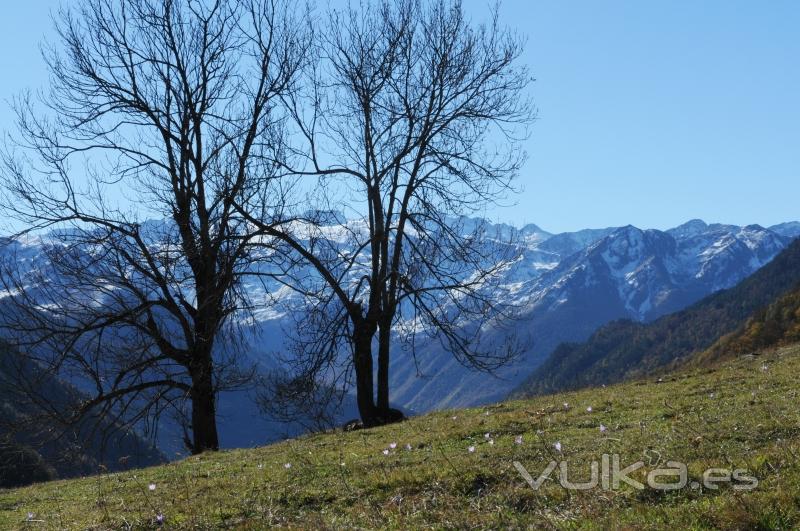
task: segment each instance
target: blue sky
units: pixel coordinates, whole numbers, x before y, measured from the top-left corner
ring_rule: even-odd
[[[525,148],[530,156],[518,183],[525,189],[505,206],[487,211],[489,218],[519,224],[532,222],[552,231],[631,224],[646,228],[667,228],[692,218],[740,224],[756,223],[767,225],[800,218],[800,16],[800,2],[775,0],[768,2],[719,0],[549,1],[505,0],[500,8],[503,21],[529,38],[524,60],[537,80],[531,89],[540,114]],[[7,101],[24,88],[41,88],[47,83],[37,44],[52,35],[49,13],[59,0],[6,3],[0,26],[0,130],[13,126]],[[486,0],[464,0],[465,9],[477,20],[486,13]]]

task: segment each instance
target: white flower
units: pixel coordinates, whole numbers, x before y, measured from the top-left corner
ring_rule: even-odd
[[[410,451],[412,450],[412,446],[410,444],[406,444],[405,446],[405,450]]]
[[[34,519],[35,517],[34,513],[30,512],[28,512],[27,515],[27,520],[30,521]]]
[[[457,420],[457,416],[453,415],[455,416],[452,416],[452,420],[455,420],[453,421]]]
[[[292,467],[292,464],[287,462],[287,463],[284,464],[284,468],[288,470],[289,469]]]
[[[340,466],[343,467],[347,466],[346,465],[346,463],[344,462],[340,462]]]
[[[152,483],[148,485],[148,487],[150,491],[155,491],[156,489],[156,485]]]
[[[391,449],[395,449],[397,447],[397,443],[396,442],[392,442],[391,444],[390,442],[389,448]]]
[[[516,436],[514,442],[516,443],[514,444],[521,445],[523,442],[523,438],[520,434],[519,436]]]
[[[494,445],[494,441],[493,439],[489,439],[488,442],[489,445]]]
[[[487,441],[488,440],[491,438],[491,434],[489,433],[485,433],[484,437]]]
[[[761,368],[763,372],[764,371],[768,371],[768,367],[769,368],[767,364],[763,364]]]
[[[586,408],[586,411],[590,413],[593,411],[593,408],[590,406]]]
[[[262,464],[258,464],[257,467],[260,471],[261,470],[264,468],[264,465]]]
[[[599,427],[600,432],[603,433],[607,431],[607,427],[601,423]]]
[[[570,409],[569,408],[569,404],[566,402],[563,403],[563,408],[566,410]]]
[[[560,442],[556,442],[554,445],[555,450],[559,452],[563,451],[562,450],[562,446]]]
[[[468,452],[470,453],[474,453],[475,451],[475,446],[469,446],[468,448]]]
[[[390,452],[389,449],[385,449],[382,451],[383,455],[384,455],[388,456]]]

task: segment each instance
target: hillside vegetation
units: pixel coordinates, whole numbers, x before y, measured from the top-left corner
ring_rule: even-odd
[[[557,527],[600,528],[789,528],[800,525],[800,412],[796,376],[800,370],[800,345],[761,355],[741,357],[712,369],[699,369],[653,381],[636,382],[501,404],[493,407],[429,414],[400,424],[359,431],[315,434],[257,449],[205,454],[159,467],[42,484],[16,490],[0,491],[0,528],[47,529],[175,528],[184,529],[285,527],[327,529],[346,527],[415,528]],[[690,481],[701,483],[703,471],[711,467],[745,470],[761,482],[754,491],[737,491],[727,484],[714,491],[703,487],[666,491],[632,489],[571,491],[550,480],[537,492],[526,483],[512,464],[518,460],[535,479],[551,459],[567,459],[572,482],[588,480],[590,460],[600,461],[602,453],[618,454],[623,467],[643,459],[647,471],[670,459],[687,463]],[[643,482],[645,473],[640,469],[632,477]]]
[[[536,371],[511,394],[515,397],[520,397],[612,383],[652,374],[691,361],[692,357],[712,347],[716,341],[742,327],[748,319],[800,284],[800,240],[796,240],[771,262],[731,289],[718,292],[681,311],[665,316],[650,323],[642,323],[626,320],[612,322],[596,331],[585,343],[560,345]]]
[[[695,357],[693,361],[696,365],[706,364],[722,358],[751,353],[768,347],[779,346],[800,342],[800,288],[785,295],[767,307],[757,312],[737,331],[722,338],[709,349]]]
[[[165,457],[150,443],[135,433],[112,429],[112,421],[89,418],[69,426],[63,426],[55,420],[52,409],[83,398],[74,388],[42,371],[12,348],[0,342],[0,488],[14,487],[51,479],[73,477],[95,473],[101,470],[121,470],[137,466],[145,466],[166,462]],[[20,382],[31,389],[22,389]],[[35,397],[30,396],[28,391],[35,392]]]

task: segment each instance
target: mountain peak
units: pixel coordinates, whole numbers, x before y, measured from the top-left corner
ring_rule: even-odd
[[[638,240],[644,235],[646,231],[639,228],[633,225],[630,224],[617,228],[606,237],[612,240],[620,238],[634,239]]]
[[[679,237],[688,237],[703,233],[709,228],[709,225],[701,219],[693,219],[667,231],[671,235]]]
[[[550,235],[550,233],[544,230],[537,225],[532,223],[530,223],[523,226],[520,230],[523,234],[535,234],[533,233]]]

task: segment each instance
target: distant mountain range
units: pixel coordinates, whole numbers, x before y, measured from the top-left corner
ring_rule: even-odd
[[[732,287],[768,262],[800,234],[800,224],[790,223],[771,228],[756,226],[709,225],[697,219],[668,231],[642,230],[632,226],[550,235],[542,232],[529,239],[520,259],[508,269],[500,297],[514,301],[525,309],[516,330],[526,333],[531,343],[529,349],[515,362],[497,371],[496,378],[468,371],[435,345],[428,345],[417,357],[416,365],[406,357],[395,354],[392,367],[395,401],[419,411],[448,407],[462,407],[501,400],[529,376],[560,343],[586,340],[599,326],[618,319],[648,322],[681,309],[716,291]]]
[[[541,366],[511,394],[516,398],[611,383],[644,376],[686,364],[698,365],[733,354],[746,354],[778,343],[800,340],[800,238],[778,255],[774,260],[734,287],[711,295],[683,310],[663,317],[651,323],[642,323],[629,320],[615,321],[600,328],[586,342],[577,344],[566,343],[559,346]]]
[[[771,227],[708,224],[696,219],[668,231],[644,230],[632,226],[585,230],[551,235],[534,224],[519,228],[500,224],[489,226],[487,239],[513,240],[515,259],[503,263],[497,297],[516,304],[521,313],[512,330],[528,345],[523,355],[491,376],[464,368],[436,342],[417,346],[417,357],[412,357],[399,342],[394,345],[391,369],[392,401],[400,407],[417,413],[439,408],[470,406],[502,400],[531,375],[560,343],[584,341],[602,325],[621,318],[645,323],[684,308],[714,292],[734,286],[766,264],[800,234],[800,222],[791,222]],[[297,433],[297,426],[285,428],[256,419],[259,412],[244,393],[222,395],[220,402],[222,444],[229,447],[262,444],[280,435]],[[298,304],[287,305],[255,311],[256,332],[248,354],[263,372],[277,368],[273,353],[284,350],[284,330],[295,322],[289,308]],[[346,251],[350,241],[347,235],[360,229],[356,222],[341,222],[341,216],[333,216],[323,234]],[[256,283],[246,289],[285,301],[298,296],[276,285]],[[34,264],[44,237],[15,244],[14,253]],[[495,329],[486,334],[489,341],[501,341],[509,329]],[[467,229],[481,221],[463,218],[457,221]]]

